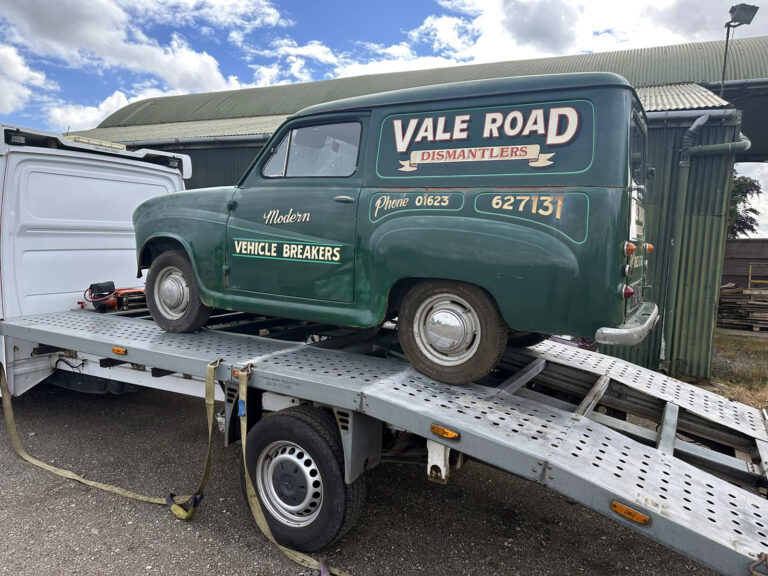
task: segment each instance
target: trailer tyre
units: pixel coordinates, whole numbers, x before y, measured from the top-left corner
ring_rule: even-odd
[[[246,447],[246,458],[249,474],[265,517],[275,539],[281,545],[304,552],[314,552],[331,544],[342,537],[355,523],[363,504],[365,487],[364,481],[361,477],[350,485],[345,484],[343,451],[339,431],[331,412],[307,406],[299,406],[274,413],[260,420],[248,433]],[[247,502],[244,468],[241,460],[241,486]]]
[[[487,375],[498,363],[507,343],[508,329],[493,299],[480,287],[453,281],[424,281],[414,286],[405,297],[399,311],[398,333],[400,342],[406,355],[417,370],[439,381],[451,384],[463,384],[475,381]]]
[[[193,269],[185,253],[181,251],[164,251],[153,260],[147,276],[146,287],[147,305],[154,320],[164,330],[170,332],[190,332],[200,329],[208,320],[210,309],[201,302]]]

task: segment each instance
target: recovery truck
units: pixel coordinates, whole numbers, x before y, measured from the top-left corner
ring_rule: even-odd
[[[207,381],[217,381],[216,396],[225,403],[221,420],[227,445],[241,440],[238,416],[248,432],[245,464],[273,534],[279,543],[309,552],[342,537],[362,508],[364,472],[408,445],[416,445],[430,478],[444,484],[465,459],[474,459],[544,485],[723,574],[765,574],[768,545],[768,419],[765,412],[615,358],[548,340],[531,348],[505,350],[497,370],[473,385],[447,385],[422,375],[405,362],[392,324],[364,331],[345,331],[334,326],[214,310],[209,326],[197,333],[164,333],[142,309],[108,314],[72,309],[84,287],[108,276],[120,284],[132,258],[131,207],[143,199],[135,183],[162,194],[180,183],[187,159],[178,155],[121,152],[96,145],[69,142],[59,136],[3,127],[2,278],[2,363],[12,395],[19,395],[52,374],[103,383],[105,390],[118,382],[202,396]],[[116,185],[83,187],[90,178],[105,178]],[[123,195],[119,190],[129,174],[134,179]]]

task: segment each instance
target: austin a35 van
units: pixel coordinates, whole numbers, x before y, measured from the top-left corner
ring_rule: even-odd
[[[428,376],[451,384],[477,380],[494,368],[508,342],[529,342],[544,333],[592,336],[602,343],[631,344],[641,341],[657,320],[657,306],[643,299],[644,266],[651,247],[644,239],[643,194],[646,176],[646,123],[641,105],[631,86],[618,75],[596,73],[496,79],[424,87],[363,96],[309,107],[286,121],[276,132],[237,186],[181,192],[148,200],[134,212],[139,270],[149,268],[146,283],[148,304],[154,320],[167,331],[193,331],[205,324],[211,306],[354,327],[372,327],[396,319],[400,344],[413,365]]]

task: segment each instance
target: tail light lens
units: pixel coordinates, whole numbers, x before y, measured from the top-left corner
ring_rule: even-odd
[[[631,287],[627,285],[624,285],[622,292],[622,297],[625,299],[631,299],[635,294],[635,290]]]
[[[645,254],[647,255],[653,253],[653,252],[655,249],[655,248],[652,244],[648,243],[645,243]]]
[[[635,254],[636,250],[636,245],[631,242],[625,242],[623,246],[623,251],[625,256],[631,256]]]
[[[622,275],[627,278],[630,278],[632,274],[632,267],[629,265],[624,265],[622,268]]]

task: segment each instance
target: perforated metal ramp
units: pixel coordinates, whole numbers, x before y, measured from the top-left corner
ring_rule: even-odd
[[[430,439],[430,424],[445,424],[462,435],[452,448],[511,473],[541,483],[724,574],[748,575],[750,565],[768,546],[768,501],[585,417],[518,396],[499,394],[497,390],[481,386],[451,386],[430,380],[400,362],[258,338],[219,333],[165,334],[150,322],[75,312],[9,319],[0,323],[0,333],[11,337],[202,376],[208,363],[218,357],[225,359],[216,376],[230,380],[231,370],[255,362],[251,383],[255,387],[361,412]],[[759,412],[613,358],[548,343],[533,350],[533,354],[600,375],[608,374],[615,380],[682,407],[722,426],[742,427],[757,438],[763,438],[766,430]],[[649,515],[651,523],[644,527],[615,514],[610,507],[615,500]],[[112,345],[128,349],[125,359],[111,353]]]
[[[555,342],[548,341],[536,346],[533,350],[536,355],[555,363],[569,366],[598,375],[608,375],[614,380],[640,392],[648,394],[656,398],[673,403],[707,420],[759,439],[768,441],[768,429],[760,410],[738,402],[731,401],[726,398],[694,386],[616,358],[572,347],[564,346]]]

